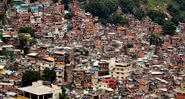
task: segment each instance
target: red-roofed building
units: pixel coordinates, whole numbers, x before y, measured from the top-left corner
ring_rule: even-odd
[[[64,5],[57,5],[55,8],[56,11],[61,12],[64,10]]]
[[[138,54],[139,57],[144,57],[145,53],[144,55],[144,51],[139,51]]]
[[[110,78],[105,78],[107,79],[103,79],[101,82],[101,84],[103,87],[110,88],[115,88],[116,86],[116,82],[114,81]]]
[[[30,13],[22,13],[24,14],[20,14],[19,17],[23,20],[29,20],[32,14]]]
[[[73,7],[72,9],[71,7],[71,11],[74,15],[78,15],[80,11],[80,8],[78,7]]]

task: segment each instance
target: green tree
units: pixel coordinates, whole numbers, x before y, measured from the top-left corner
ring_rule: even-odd
[[[33,3],[37,1],[38,0],[30,0],[30,3]]]
[[[11,0],[7,0],[7,3],[10,4],[11,2]]]
[[[175,0],[178,4],[180,9],[183,10],[185,10],[185,1],[183,0]]]
[[[138,8],[134,10],[134,15],[136,19],[140,20],[144,19],[142,18],[145,17],[144,11],[142,11],[142,10]]]
[[[37,42],[35,39],[30,39],[28,40],[30,45],[34,45],[38,43]]]
[[[100,18],[106,18],[110,15],[117,10],[118,4],[117,0],[94,0],[93,2],[89,2],[89,3],[85,5],[85,8],[86,12],[90,12],[93,16],[98,16]]]
[[[101,18],[103,18],[108,17],[108,13],[106,12],[108,12],[108,8],[106,8],[106,6],[102,3],[104,2],[96,2],[98,1],[91,3],[86,5],[85,7],[86,11],[91,13],[93,16],[97,16]]]
[[[174,23],[170,21],[166,21],[163,26],[163,32],[168,35],[174,35],[176,30],[176,27]]]
[[[163,42],[162,37],[161,39],[159,34],[152,33],[150,36],[150,44],[152,45],[161,46]]]
[[[43,72],[44,73],[43,78],[44,80],[54,82],[52,81],[56,80],[56,73],[54,69],[50,70],[49,68],[45,68]]]
[[[113,47],[117,48],[121,45],[118,43],[114,42],[112,45]]]
[[[127,48],[133,48],[133,44],[131,43],[127,43],[126,47],[127,45]]]
[[[3,50],[2,53],[9,61],[13,63],[14,62],[15,62],[14,52],[10,50]]]
[[[173,5],[169,4],[167,8],[167,9],[172,16],[179,15],[180,11],[180,10],[174,7]]]
[[[41,78],[40,74],[36,71],[27,71],[23,74],[22,79],[22,85],[23,87],[27,86],[32,85],[32,82],[36,81],[41,79]]]
[[[126,13],[133,13],[133,9],[135,8],[135,4],[133,0],[119,0],[120,7],[121,7],[123,12]]]
[[[24,55],[26,55],[27,54],[29,49],[28,46],[29,37],[26,36],[22,34],[20,34],[19,37],[19,48],[24,51]]]
[[[104,2],[103,2],[108,9],[108,14],[110,14],[110,15],[116,11],[118,7],[118,1],[116,0],[104,0]],[[101,1],[102,1],[103,0],[101,0]]]
[[[177,14],[173,16],[171,20],[174,24],[178,25],[180,23],[178,22],[182,22],[185,23],[185,15],[181,14]]]
[[[64,18],[70,20],[72,19],[73,15],[72,13],[68,13],[64,15]]]
[[[29,27],[23,27],[19,29],[19,33],[28,33],[33,37],[35,37],[35,30],[33,28]]]
[[[163,25],[165,21],[166,15],[163,13],[159,11],[152,10],[147,13],[147,14],[152,20],[160,25]]]
[[[179,22],[183,22],[184,24],[185,20],[185,17],[184,19],[185,15],[185,0],[173,0],[173,3],[169,4],[168,3],[167,9],[170,14],[172,17],[172,22],[174,22],[177,26]]]
[[[176,7],[174,7],[174,5],[169,4],[167,8],[168,11],[172,17],[171,21],[175,24],[178,25],[180,21],[181,22],[184,22],[185,18],[184,20],[185,15],[181,14],[182,12]]]
[[[3,34],[4,33],[0,32],[0,42],[3,38]]]
[[[19,41],[19,48],[24,51],[24,55],[26,55],[27,54],[29,50],[29,46],[35,45],[37,42],[34,38],[30,38],[30,37],[25,35],[24,33],[28,33],[33,37],[35,37],[35,30],[30,27],[23,27],[25,28],[20,28],[19,31],[19,33],[22,33],[18,35],[20,36],[18,37]]]
[[[69,98],[66,94],[66,90],[63,86],[61,89],[62,89],[62,93],[59,93],[59,99],[69,99]]]
[[[30,7],[28,10],[28,12],[32,12]]]
[[[117,25],[123,25],[127,23],[128,23],[127,19],[126,19],[120,14],[117,13],[113,15],[108,19],[108,23],[114,24]]]
[[[69,6],[70,0],[62,0],[61,3],[64,4],[64,10],[68,10],[69,8]]]
[[[71,2],[68,0],[62,0],[61,3],[65,5],[67,5]]]

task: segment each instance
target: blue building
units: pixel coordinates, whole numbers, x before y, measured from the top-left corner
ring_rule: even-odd
[[[20,4],[22,5],[18,5],[17,4],[16,9],[18,13],[23,13],[28,12],[28,7],[29,9],[28,4]]]
[[[43,5],[39,4],[41,5],[34,5],[31,7],[31,11],[32,13],[36,13],[42,11],[43,7]]]
[[[11,0],[12,4],[15,4],[13,5],[17,6],[25,3],[21,0]]]

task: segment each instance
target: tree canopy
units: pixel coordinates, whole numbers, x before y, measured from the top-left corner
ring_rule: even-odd
[[[41,78],[40,74],[36,71],[27,71],[23,74],[22,79],[22,86],[24,87],[25,86],[32,85],[32,82],[36,81],[41,79]]]
[[[112,46],[116,48],[117,48],[121,45],[120,44],[115,42],[111,44],[113,45]]]
[[[109,18],[108,23],[114,24],[117,25],[123,25],[127,23],[128,22],[127,19],[125,19],[121,14],[115,13],[117,14],[114,14]]]
[[[163,13],[159,11],[152,10],[147,13],[147,14],[152,20],[160,25],[163,25],[165,21],[166,15]]]
[[[121,8],[123,13],[128,13],[133,14],[135,18],[141,20],[146,16],[150,17],[154,22],[160,25],[165,29],[166,26],[163,25],[167,22],[165,21],[170,21],[172,27],[173,27],[172,23],[173,23],[178,26],[179,22],[185,22],[185,5],[185,1],[183,0],[160,0],[95,0],[87,2],[86,0],[79,0],[86,6],[83,6],[86,12],[90,12],[93,16],[98,16],[101,23],[102,22],[103,24],[112,23],[110,24],[120,25],[120,23],[126,23],[121,21],[123,21],[123,20],[119,15],[115,14],[118,8],[118,6]],[[165,31],[164,29],[165,33],[167,33],[166,29]],[[171,29],[173,30],[172,33],[174,30],[174,28]]]
[[[70,0],[62,0],[61,3],[64,4],[64,9],[67,10],[69,9],[69,6]]]
[[[177,26],[179,23],[180,22],[185,22],[185,18],[184,18],[185,16],[185,12],[181,11],[182,10],[178,8],[173,5],[169,4],[171,5],[168,5],[167,9],[172,17],[172,22],[176,24]]]
[[[168,21],[164,23],[163,28],[163,32],[168,35],[174,35],[176,30],[176,27],[174,23],[170,21]]]
[[[15,59],[14,52],[9,50],[3,50],[2,53],[6,58],[12,62],[15,62]]]
[[[106,18],[107,17],[117,10],[118,4],[117,0],[95,0],[95,1],[87,3],[85,7],[86,12],[90,12],[93,16],[98,16],[100,18]]]
[[[66,90],[63,86],[61,89],[62,89],[62,93],[59,93],[59,99],[69,99],[69,98],[66,94]]]
[[[108,23],[113,24],[118,26],[122,25],[122,26],[128,23],[128,20],[122,16],[122,15],[118,13],[114,13],[114,14],[106,18],[98,20],[103,24],[104,24],[104,25]]]
[[[119,0],[120,7],[121,7],[123,12],[126,13],[133,13],[133,9],[135,8],[134,1],[132,0]]]
[[[19,33],[22,33],[18,35],[20,36],[18,37],[19,39],[19,48],[23,50],[24,50],[24,54],[25,56],[28,52],[29,48],[28,47],[37,43],[38,42],[34,39],[35,35],[35,30],[33,28],[29,27],[23,27],[19,29]],[[25,35],[24,33],[27,33],[31,35],[31,37]]]
[[[38,0],[30,0],[30,3],[33,3],[37,1]]]
[[[43,79],[47,81],[54,82],[52,81],[56,80],[56,73],[54,69],[50,70],[49,68],[45,68],[43,72],[44,76],[43,74]]]
[[[61,3],[65,5],[68,5],[70,2],[70,0],[61,0]]]
[[[0,32],[0,40],[4,39],[3,38],[3,34],[4,33]]]
[[[183,0],[175,0],[179,5],[180,10],[185,10],[185,1]]]
[[[18,39],[19,37],[19,45],[20,49],[24,49],[24,47],[25,47],[27,43],[28,37],[25,36],[21,34],[22,35],[19,35]]]
[[[24,55],[26,55],[27,54],[29,49],[28,46],[28,41],[31,41],[29,40],[30,38],[22,34],[20,34],[18,38],[19,38],[19,48],[24,51]]]
[[[33,38],[35,35],[35,30],[33,28],[29,27],[23,27],[19,29],[19,33],[29,33]]]
[[[133,48],[133,44],[131,43],[127,43],[126,47],[129,48]]]
[[[155,33],[152,33],[150,36],[150,44],[153,45],[159,46],[162,45],[163,41],[160,37],[160,35]]]
[[[64,15],[64,18],[70,20],[72,19],[73,15],[72,13],[68,13]]]
[[[136,8],[133,12],[134,15],[136,19],[141,20],[145,17],[144,11],[140,10],[142,9]]]

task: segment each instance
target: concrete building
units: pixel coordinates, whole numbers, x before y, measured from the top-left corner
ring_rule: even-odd
[[[65,67],[65,81],[70,82],[74,81],[73,80],[73,74],[72,76],[73,72],[72,70],[74,69],[74,66],[69,64],[66,64]]]
[[[132,69],[131,64],[125,63],[115,63],[115,66],[112,68],[111,73],[112,77],[118,80],[123,80],[127,77],[128,77],[130,72]]]
[[[38,82],[34,82],[33,81],[32,86],[22,87],[17,89],[22,93],[21,95],[26,98],[35,99],[58,99],[59,96],[58,96],[61,91],[61,88],[55,85],[47,86],[42,84],[44,83],[41,81],[36,81]]]
[[[55,58],[51,57],[47,56],[49,57],[45,57],[39,62],[40,68],[40,70],[44,70],[46,67],[52,69],[54,66],[54,59]]]

